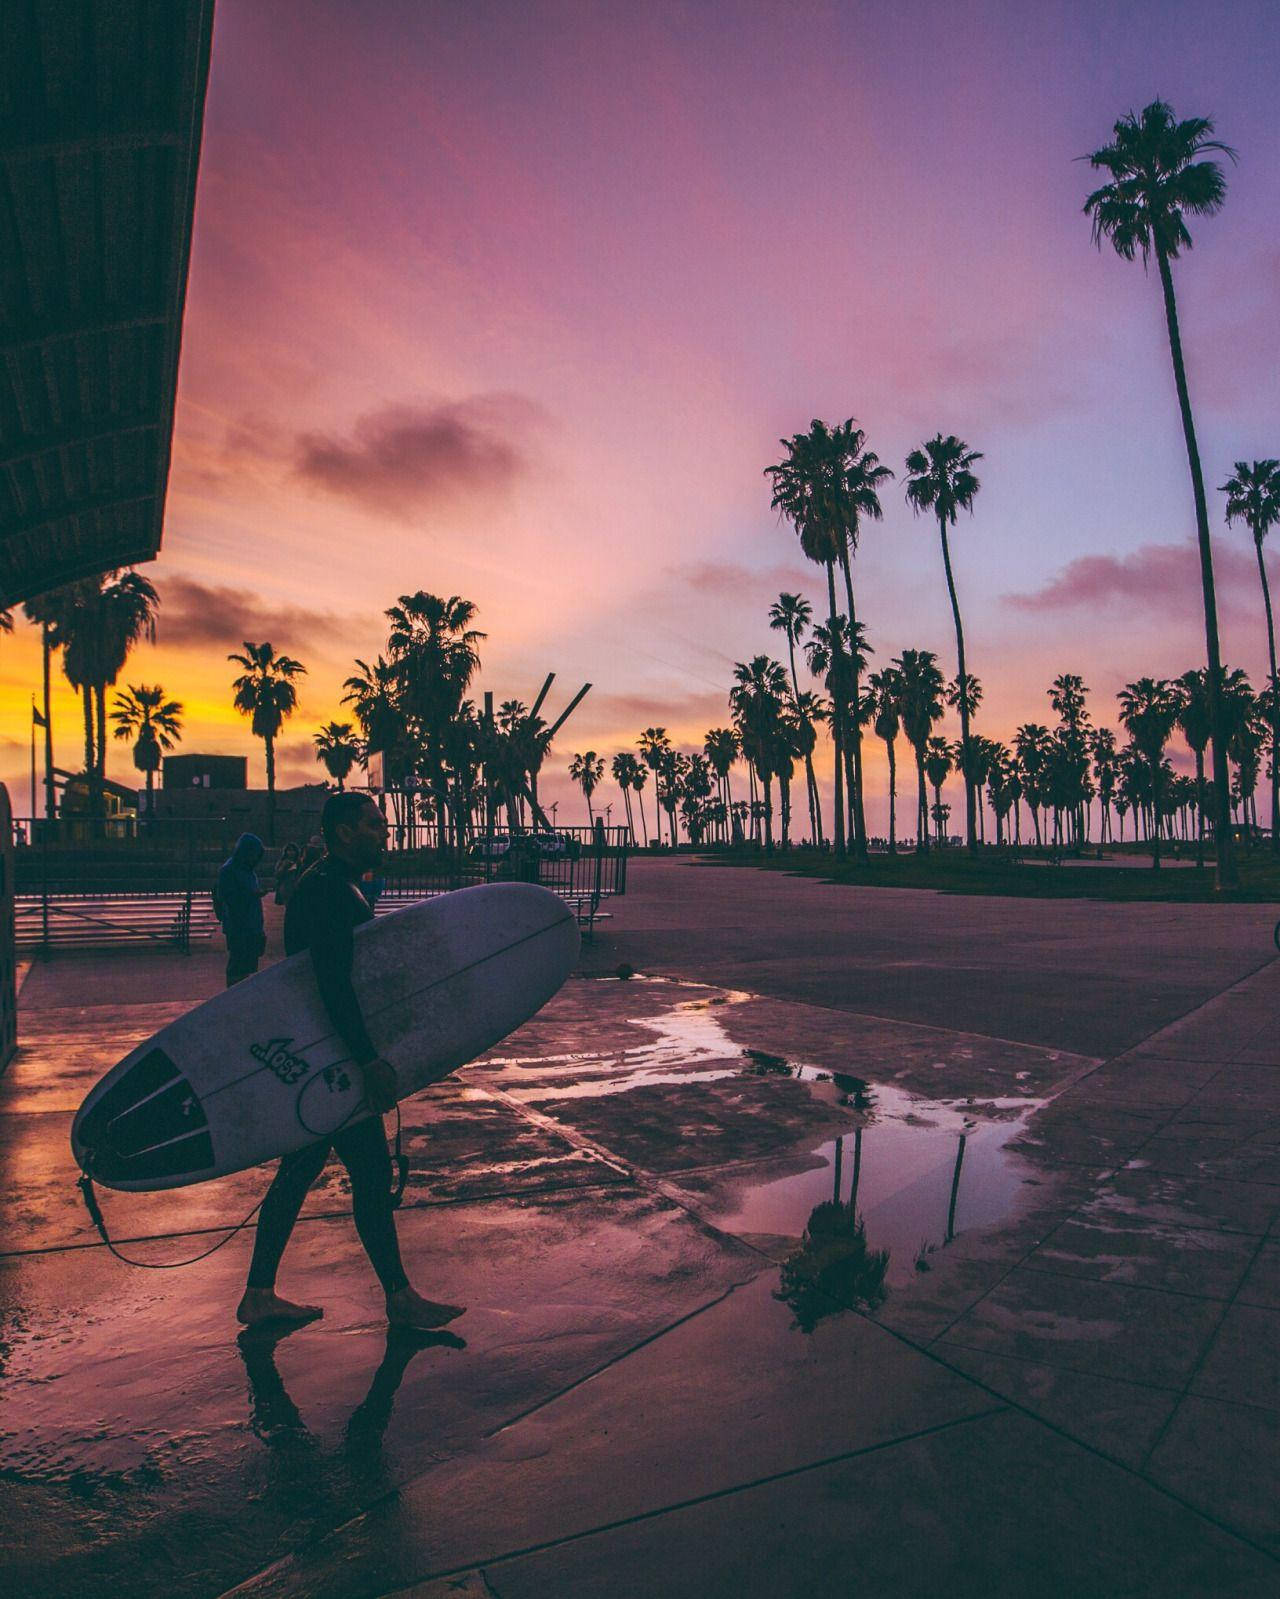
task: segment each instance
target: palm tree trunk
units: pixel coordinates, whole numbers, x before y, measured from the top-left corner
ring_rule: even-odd
[[[42,657],[46,808],[46,819],[51,822],[56,811],[53,760],[51,701],[51,663],[50,624],[46,620],[42,624]]]
[[[1199,868],[1204,866],[1204,819],[1203,815],[1205,792],[1205,776],[1204,751],[1202,747],[1195,750],[1196,768],[1197,814],[1197,844],[1196,863]]]
[[[856,859],[864,864],[867,859],[867,848],[863,791],[859,672],[858,668],[857,625],[848,548],[846,544],[841,550],[841,562],[845,583],[849,614],[851,661],[851,733],[853,762],[852,811]]]
[[[835,755],[833,841],[836,854],[843,856],[847,851],[844,806],[844,776],[842,765],[844,742],[844,711],[838,692],[832,694],[832,730]],[[829,626],[833,656],[837,637],[837,611],[834,578],[834,563],[829,561],[825,563],[827,573],[829,598]],[[838,670],[831,675],[839,681]]]
[[[268,798],[267,803],[267,816],[268,844],[275,845],[275,779],[274,740],[272,736],[264,735]]]
[[[1270,666],[1270,714],[1268,718],[1271,734],[1271,850],[1273,855],[1280,855],[1280,713],[1277,698],[1280,694],[1280,685],[1277,681],[1277,663],[1273,614],[1264,560],[1262,539],[1254,536],[1266,615]]]
[[[962,751],[962,777],[964,782],[966,802],[966,839],[969,849],[976,854],[977,849],[973,789],[969,774],[971,770],[968,698],[968,686],[962,625],[950,559],[945,517],[939,515],[939,524],[945,572],[955,628],[957,646],[959,703]]]
[[[895,741],[891,738],[885,740],[888,754],[890,793],[888,852],[891,856],[896,855],[896,768]]]
[[[93,777],[95,769],[94,730],[92,691],[87,684],[81,689],[84,724],[84,761],[87,793],[92,795]]]
[[[1208,700],[1212,738],[1212,765],[1216,796],[1215,840],[1216,852],[1216,887],[1220,890],[1238,882],[1233,858],[1226,734],[1221,693],[1222,674],[1211,544],[1203,479],[1185,372],[1174,291],[1167,253],[1157,235],[1155,243],[1177,393],[1192,482],[1200,559],[1208,666]]]
[[[916,854],[927,855],[929,851],[927,791],[923,759],[923,747],[915,749],[918,781],[918,791],[917,804],[918,812]]]

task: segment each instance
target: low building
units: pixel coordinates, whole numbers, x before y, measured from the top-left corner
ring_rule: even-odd
[[[203,787],[194,785],[184,787],[164,786],[155,793],[154,815],[159,820],[220,821],[225,823],[222,831],[230,840],[242,832],[254,833],[266,840],[271,830],[268,821],[268,792],[264,789]],[[275,843],[304,842],[319,831],[321,810],[331,790],[326,784],[310,784],[275,790]]]
[[[247,757],[239,756],[184,753],[163,757],[161,771],[161,785],[163,789],[247,790]]]

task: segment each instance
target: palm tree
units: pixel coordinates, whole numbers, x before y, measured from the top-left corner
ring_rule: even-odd
[[[1184,218],[1215,215],[1225,202],[1226,182],[1218,161],[1196,159],[1208,150],[1236,159],[1233,150],[1211,137],[1214,125],[1208,117],[1176,121],[1169,104],[1156,99],[1139,114],[1129,113],[1114,124],[1113,142],[1089,154],[1090,165],[1108,174],[1110,181],[1087,196],[1083,211],[1091,216],[1093,240],[1099,246],[1108,238],[1120,257],[1131,262],[1140,252],[1145,269],[1153,252],[1159,273],[1176,388],[1192,484],[1199,548],[1206,640],[1216,813],[1215,834],[1218,888],[1234,884],[1226,739],[1220,696],[1222,664],[1219,643],[1212,553],[1204,485],[1184,363],[1170,263],[1193,244]]]
[[[709,730],[704,739],[703,752],[722,789],[726,827],[731,814],[733,804],[730,782],[730,773],[741,751],[737,735],[731,728],[717,728]]]
[[[1272,692],[1267,703],[1277,701],[1277,663],[1274,622],[1262,545],[1268,532],[1280,519],[1280,460],[1266,459],[1247,463],[1237,460],[1233,476],[1220,488],[1227,496],[1226,521],[1243,520],[1253,535],[1265,608]],[[1270,726],[1271,742],[1271,848],[1273,854],[1280,854],[1280,729],[1273,720]]]
[[[1048,727],[1028,722],[1017,729],[1014,736],[1014,746],[1023,785],[1023,792],[1031,812],[1037,847],[1043,843],[1039,813],[1050,738]]]
[[[612,757],[611,772],[622,793],[633,848],[635,844],[634,831],[634,821],[631,804],[630,794],[633,787],[638,787],[634,779],[642,770],[637,756],[629,752],[619,752]],[[647,845],[647,828],[644,838]]]
[[[233,683],[235,709],[252,718],[251,727],[254,735],[262,738],[265,746],[268,799],[268,843],[275,844],[275,768],[274,745],[284,721],[297,707],[297,690],[294,679],[306,673],[305,665],[286,655],[277,655],[269,641],[257,644],[245,640],[243,653],[228,654],[228,660],[246,669]]]
[[[41,629],[43,700],[42,710],[45,756],[46,818],[52,820],[56,811],[51,698],[51,656],[60,641],[59,627],[73,606],[76,591],[74,586],[65,586],[29,600],[23,604],[23,615]]]
[[[945,738],[936,736],[928,739],[924,754],[924,769],[935,796],[933,811],[937,829],[937,842],[940,848],[944,845],[943,825],[945,814],[941,796],[941,785],[952,770],[953,758],[952,748]]]
[[[928,854],[928,806],[925,779],[925,754],[932,727],[943,715],[944,679],[935,654],[929,651],[905,650],[894,662],[899,684],[898,709],[904,734],[912,747],[916,762],[918,785],[916,847],[917,854]]]
[[[590,826],[594,827],[594,815],[592,807],[592,797],[603,775],[604,769],[604,761],[593,749],[583,753],[575,753],[568,769],[569,777],[580,785],[587,802]]]
[[[782,773],[784,736],[783,719],[788,696],[786,672],[780,663],[762,654],[755,657],[748,663],[737,663],[734,669],[735,685],[730,691],[729,700],[742,753],[758,774],[764,797],[765,848],[771,852],[773,847],[772,820],[772,778]]]
[[[797,709],[803,717],[796,665],[795,646],[812,621],[812,609],[808,601],[798,594],[783,592],[769,610],[770,627],[784,632],[787,638],[793,694]],[[811,836],[815,844],[821,843],[820,808],[816,779],[812,759],[812,738],[804,755]],[[812,721],[808,727],[812,735]]]
[[[69,584],[52,598],[53,614],[49,645],[62,648],[64,674],[82,696],[85,734],[85,768],[91,814],[100,816],[106,740],[106,689],[116,682],[134,644],[145,637],[154,642],[158,594],[148,579],[131,570],[117,570]]]
[[[324,765],[330,777],[336,781],[340,793],[344,791],[346,778],[361,758],[361,747],[359,739],[354,737],[351,723],[330,721],[312,738],[317,750],[316,759]]]
[[[951,565],[947,529],[955,524],[960,509],[972,512],[973,501],[981,485],[970,468],[983,456],[952,435],[944,438],[940,433],[907,456],[906,496],[916,514],[923,510],[933,510],[938,522],[946,578],[956,634],[958,667],[956,682],[967,683],[963,630]],[[959,699],[966,796],[966,836],[969,849],[977,850],[973,785],[967,776],[971,766],[969,715],[967,695]]]
[[[1119,718],[1147,765],[1150,784],[1150,800],[1153,817],[1152,837],[1154,870],[1160,867],[1160,820],[1162,812],[1164,777],[1164,748],[1178,719],[1182,696],[1177,686],[1169,681],[1143,677],[1123,688],[1118,695],[1120,706]]]
[[[1197,819],[1197,866],[1203,866],[1204,861],[1205,757],[1212,731],[1209,694],[1206,668],[1185,671],[1176,681],[1180,696],[1177,725],[1193,755],[1196,767]]]
[[[659,780],[672,749],[671,742],[664,727],[649,727],[643,731],[637,742],[641,757],[648,768],[654,773],[655,789],[655,834],[660,846],[661,836],[662,786]],[[674,849],[676,841],[673,833],[672,843]]]
[[[133,761],[136,769],[145,774],[148,816],[152,814],[154,798],[154,777],[161,764],[162,752],[173,749],[181,733],[182,703],[165,698],[162,686],[131,685],[124,691],[116,694],[111,715],[117,739],[135,738]]]
[[[890,666],[870,676],[868,684],[874,709],[874,731],[886,745],[889,774],[889,819],[888,854],[896,855],[896,738],[901,728],[899,705],[901,697],[901,678],[896,668]]]
[[[1098,786],[1097,791],[1102,814],[1100,834],[1103,841],[1111,841],[1110,808],[1115,791],[1117,776],[1117,750],[1115,734],[1111,729],[1102,727],[1093,730],[1089,736],[1089,745],[1093,763],[1093,770]]]

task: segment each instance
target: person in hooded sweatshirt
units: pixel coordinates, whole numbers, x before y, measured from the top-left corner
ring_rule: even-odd
[[[231,856],[218,870],[215,895],[218,915],[226,938],[228,955],[225,980],[228,987],[257,971],[259,961],[266,948],[261,887],[255,870],[264,853],[264,846],[256,835],[244,833],[237,841]]]

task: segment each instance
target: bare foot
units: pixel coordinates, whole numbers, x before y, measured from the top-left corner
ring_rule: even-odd
[[[324,1313],[322,1307],[291,1302],[280,1297],[272,1290],[250,1288],[246,1290],[236,1312],[237,1320],[248,1328],[269,1322],[305,1322],[320,1318]]]
[[[440,1327],[463,1314],[466,1307],[435,1302],[426,1299],[409,1286],[387,1296],[388,1323],[393,1327],[427,1331]]]

